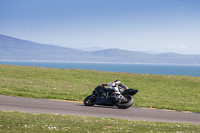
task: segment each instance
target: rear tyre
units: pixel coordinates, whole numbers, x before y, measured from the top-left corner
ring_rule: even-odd
[[[129,95],[126,95],[124,96],[125,100],[123,100],[119,103],[116,104],[117,107],[121,109],[126,109],[132,106],[134,102],[134,98],[133,97]]]
[[[94,105],[97,98],[96,95],[92,94],[94,95],[87,96],[84,100],[84,105],[87,106],[93,106]]]

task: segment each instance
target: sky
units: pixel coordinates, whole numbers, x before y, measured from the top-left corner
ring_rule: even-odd
[[[117,48],[126,50],[137,51],[162,53],[165,52],[171,52],[183,54],[196,54],[200,55],[200,0],[0,0],[0,34],[44,44],[48,44],[65,47],[72,48],[100,47],[105,49],[110,48]]]

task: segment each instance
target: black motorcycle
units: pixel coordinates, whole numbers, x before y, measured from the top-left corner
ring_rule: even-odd
[[[116,106],[121,109],[126,109],[132,106],[134,102],[134,98],[132,96],[136,94],[139,91],[135,89],[119,89],[121,94],[121,95],[117,97],[115,93],[113,91],[102,86],[99,86],[95,88],[92,94],[92,95],[87,96],[84,100],[84,105],[88,106],[99,105]]]

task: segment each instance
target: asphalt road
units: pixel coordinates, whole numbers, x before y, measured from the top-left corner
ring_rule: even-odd
[[[9,111],[17,111],[33,113],[51,113],[56,114],[71,115],[84,116],[103,117],[122,118],[120,119],[137,120],[155,121],[164,122],[174,122],[187,123],[200,124],[200,113],[181,112],[166,110],[160,110],[150,109],[144,108],[134,107],[127,109],[119,109],[115,107],[105,106],[95,106],[91,107],[85,106],[81,103],[73,102],[59,101],[44,99],[27,98],[19,97],[8,96],[0,95],[0,110]]]

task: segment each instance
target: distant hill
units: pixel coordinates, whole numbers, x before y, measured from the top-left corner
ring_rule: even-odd
[[[185,55],[173,53],[169,53],[153,54],[141,52],[123,50],[119,49],[110,49],[94,51],[86,51],[78,50],[70,48],[61,47],[50,45],[41,44],[29,41],[19,39],[3,35],[0,35],[0,60],[21,60],[48,61],[62,61],[85,62],[101,62],[124,63],[151,63],[174,64],[200,64],[200,55]]]
[[[106,48],[96,47],[82,47],[80,48],[76,48],[74,49],[85,51],[92,52],[93,51],[104,50]]]
[[[82,51],[69,48],[57,47],[58,46],[45,45],[32,42],[15,38],[10,37],[2,35],[0,35],[0,59],[3,60],[37,60],[56,61],[72,61],[76,60],[77,61],[81,61],[81,58],[84,58],[87,53]]]

